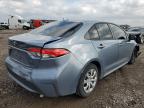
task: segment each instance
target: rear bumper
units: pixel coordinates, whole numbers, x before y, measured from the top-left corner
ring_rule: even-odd
[[[26,89],[32,92],[37,93],[38,93],[39,90],[37,88],[33,83],[30,83],[32,82],[25,79],[26,78],[21,77],[14,72],[8,67],[7,67],[9,74],[9,75],[13,80]]]
[[[26,89],[32,92],[39,93],[37,94],[42,94],[46,96],[53,97],[62,96],[75,93],[76,91],[77,84],[79,79],[80,71],[82,67],[74,58],[72,58],[75,63],[75,64],[72,65],[71,66],[69,61],[67,61],[66,65],[62,65],[63,67],[59,68],[61,69],[55,67],[47,69],[48,68],[40,68],[34,69],[26,67],[24,67],[16,62],[10,59],[10,57],[7,57],[6,60],[6,65],[8,69],[9,75],[13,80]]]

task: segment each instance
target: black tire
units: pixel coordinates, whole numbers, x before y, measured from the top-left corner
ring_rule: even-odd
[[[86,76],[86,75],[90,70],[91,69],[97,70],[96,71],[97,78],[95,86],[96,86],[98,79],[98,70],[97,66],[91,63],[92,64],[90,64],[86,67],[81,75],[77,89],[76,94],[77,95],[84,98],[85,97],[87,97],[94,91],[95,87],[93,89],[90,93],[86,93],[84,89],[84,80]]]
[[[29,27],[23,26],[24,31],[25,30],[29,30]]]
[[[134,50],[131,57],[129,62],[127,63],[130,64],[134,64],[135,62],[136,54],[135,50]]]

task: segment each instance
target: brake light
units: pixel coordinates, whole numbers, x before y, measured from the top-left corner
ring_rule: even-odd
[[[48,49],[34,48],[29,48],[28,50],[33,56],[46,58],[50,57],[54,57],[52,58],[62,56],[70,53],[68,50],[60,48],[52,48]]]

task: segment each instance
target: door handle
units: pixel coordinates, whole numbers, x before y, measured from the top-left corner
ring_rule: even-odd
[[[101,49],[105,47],[103,44],[101,44],[97,47]]]

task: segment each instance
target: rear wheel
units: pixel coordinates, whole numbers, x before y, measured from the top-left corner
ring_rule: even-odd
[[[94,90],[97,83],[98,77],[98,71],[97,66],[93,64],[89,64],[85,69],[82,74],[79,82],[79,85],[78,85],[76,94],[80,96],[81,97],[86,97],[90,95],[93,90]]]

